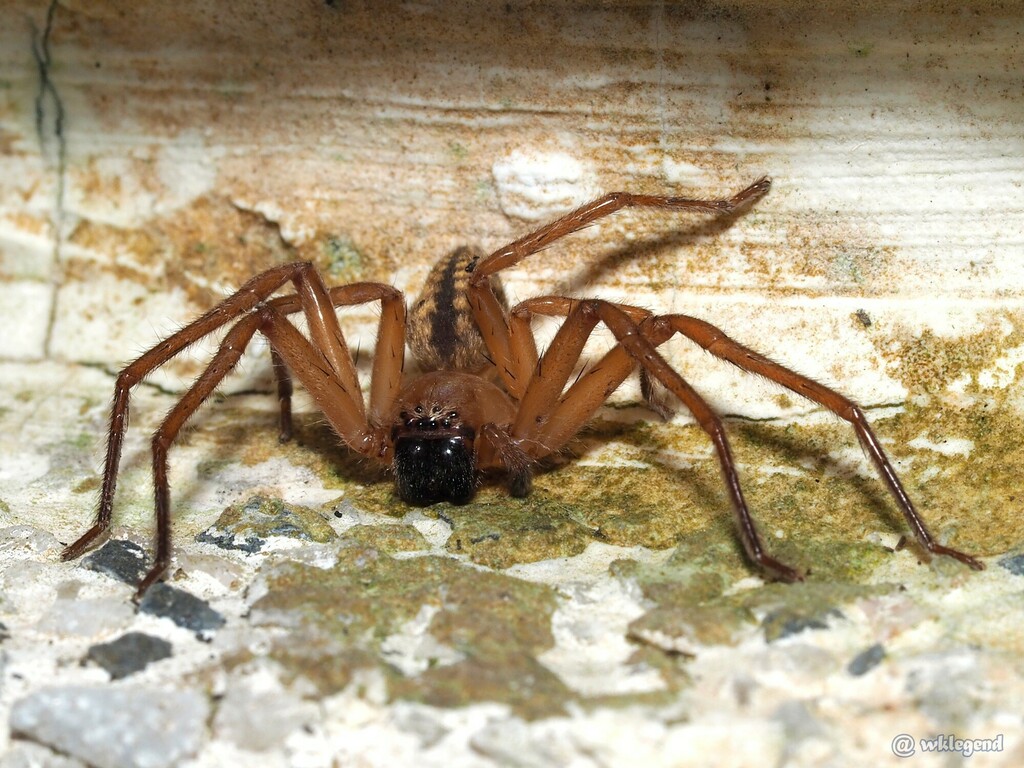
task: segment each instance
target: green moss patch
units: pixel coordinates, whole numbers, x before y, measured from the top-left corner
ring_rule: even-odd
[[[409,552],[420,551],[429,549],[429,544],[419,531],[411,525],[364,525],[360,524],[352,527],[345,531],[340,538],[347,544],[374,549],[389,554],[400,552]]]
[[[431,556],[395,559],[371,547],[355,546],[343,549],[338,564],[328,570],[292,563],[276,566],[266,577],[266,593],[251,608],[254,623],[289,627],[288,637],[276,642],[269,654],[295,674],[309,678],[325,695],[349,685],[358,669],[378,669],[385,675],[391,696],[444,706],[454,706],[485,701],[506,702],[525,718],[560,713],[572,693],[537,661],[537,655],[553,645],[550,625],[556,597],[550,588],[483,571],[448,558]],[[430,660],[421,674],[405,675],[388,660],[387,638],[409,631],[409,622],[429,616],[425,634],[446,650],[444,657]]]
[[[481,495],[483,499],[472,504],[458,507],[447,505],[438,513],[452,526],[453,532],[446,545],[447,550],[456,554],[467,554],[474,562],[494,568],[505,568],[515,564],[576,555],[582,552],[593,536],[590,529],[574,519],[579,513],[578,508],[569,507],[541,489],[525,499],[511,499],[500,489]]]
[[[616,561],[611,568],[613,575],[632,578],[639,584],[645,596],[658,605],[631,623],[629,633],[635,639],[673,652],[692,653],[701,645],[733,644],[744,634],[742,630],[759,621],[767,640],[772,641],[808,629],[825,628],[829,621],[842,616],[842,606],[858,598],[894,591],[899,585],[867,585],[843,580],[843,570],[833,570],[820,582],[816,573],[809,574],[808,581],[796,584],[767,583],[759,587],[730,593],[729,588],[744,575],[745,564],[725,541],[716,541],[717,535],[706,532],[685,539],[663,565],[643,565],[631,560]]]

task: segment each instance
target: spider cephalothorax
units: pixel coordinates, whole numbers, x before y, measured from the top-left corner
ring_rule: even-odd
[[[511,422],[515,411],[512,402],[498,386],[477,376],[458,371],[434,371],[416,379],[400,393],[397,402],[397,417],[392,421],[391,438],[394,453],[393,468],[398,492],[403,501],[416,505],[426,505],[442,501],[460,504],[468,502],[474,494],[480,469],[477,450],[478,432],[485,466],[492,463],[492,457],[487,455],[487,449],[493,447],[487,436]]]
[[[861,409],[846,397],[739,344],[717,328],[697,318],[675,314],[657,316],[639,307],[602,300],[543,295],[508,308],[497,274],[601,218],[628,206],[732,214],[761,197],[771,186],[765,178],[720,201],[612,192],[485,256],[475,248],[459,248],[440,260],[428,276],[426,289],[408,317],[402,293],[382,283],[355,283],[328,289],[310,262],[277,266],[253,278],[237,292],[126,367],[117,378],[97,523],[62,553],[65,559],[79,555],[109,528],[120,453],[127,421],[130,390],[152,371],[201,338],[236,320],[207,368],[167,416],[152,440],[157,527],[156,563],[138,587],[139,596],[162,575],[170,560],[170,507],[166,453],[181,428],[238,361],[252,336],[259,331],[270,343],[281,408],[281,439],[291,437],[292,375],[299,379],[344,443],[354,451],[393,468],[399,497],[409,504],[468,503],[483,470],[505,471],[512,496],[525,496],[530,490],[533,464],[563,449],[629,374],[640,369],[643,397],[661,413],[650,384],[656,380],[688,409],[713,443],[738,523],[740,539],[750,559],[775,578],[801,580],[800,572],[767,555],[746,504],[722,421],[699,394],[663,358],[656,348],[678,333],[718,357],[775,382],[815,402],[849,422],[920,543],[931,553],[951,556],[978,570],[984,566],[975,558],[935,542],[909,498]],[[352,357],[334,309],[379,301],[381,314],[368,397],[365,401]],[[588,338],[600,322],[615,336],[616,346],[569,383]],[[536,314],[564,318],[547,351],[539,355],[530,322]],[[404,358],[407,343],[424,374],[406,381]],[[287,317],[301,311],[306,317],[310,334],[303,336]],[[273,297],[290,282],[296,293]]]
[[[465,423],[450,396],[443,402],[433,400],[417,404],[410,410],[401,410],[391,432],[394,453],[393,466],[398,494],[404,502],[414,505],[427,505],[442,501],[463,505],[471,499],[476,487],[477,471],[474,444],[477,430]]]

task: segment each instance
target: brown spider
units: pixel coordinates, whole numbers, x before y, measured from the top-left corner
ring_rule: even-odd
[[[297,376],[347,447],[394,469],[398,495],[409,504],[466,503],[473,497],[482,469],[505,469],[513,497],[529,494],[533,464],[564,447],[638,365],[644,399],[656,409],[651,376],[681,400],[713,442],[739,526],[740,539],[750,559],[770,575],[789,581],[803,580],[801,573],[766,554],[744,498],[722,421],[696,391],[661,357],[656,348],[677,333],[746,371],[759,374],[819,404],[850,423],[920,543],[931,553],[950,556],[978,570],[985,566],[977,559],[936,542],[916,511],[860,408],[846,397],[739,344],[708,323],[685,315],[656,316],[641,308],[600,300],[548,296],[530,299],[508,309],[497,273],[601,218],[628,206],[731,213],[765,195],[771,182],[764,177],[726,200],[697,200],[678,197],[610,193],[484,257],[474,248],[459,248],[438,262],[428,276],[426,291],[407,318],[403,294],[388,284],[361,282],[328,289],[310,262],[277,265],[250,280],[231,296],[126,367],[117,378],[97,523],[61,553],[64,560],[76,557],[108,530],[131,389],[152,371],[189,346],[229,322],[236,321],[206,369],[166,417],[152,438],[157,532],[156,562],[137,588],[139,596],[167,569],[171,552],[167,452],[179,430],[235,365],[257,330],[269,340],[281,409],[281,440],[291,437],[291,375]],[[382,306],[367,409],[352,357],[337,320],[335,308],[379,301]],[[611,331],[618,343],[566,389],[587,340],[600,321]],[[534,314],[565,318],[548,349],[539,356],[530,325]],[[425,374],[403,382],[405,347],[407,343]],[[307,318],[310,338],[301,334],[286,316],[301,311]],[[289,281],[296,293],[270,298]],[[496,369],[498,383],[483,374]]]

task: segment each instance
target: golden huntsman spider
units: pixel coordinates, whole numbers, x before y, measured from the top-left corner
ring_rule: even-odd
[[[97,520],[90,529],[61,553],[64,560],[77,557],[109,529],[131,390],[151,372],[200,339],[233,322],[210,363],[163,420],[152,439],[157,541],[155,562],[138,587],[138,596],[162,576],[171,559],[168,451],[182,427],[234,367],[257,331],[269,341],[280,403],[281,440],[291,438],[292,376],[300,381],[347,448],[393,469],[398,497],[412,505],[470,502],[484,470],[505,470],[511,496],[527,496],[536,462],[562,450],[628,376],[639,368],[643,399],[657,410],[652,387],[655,380],[681,401],[713,443],[746,555],[769,576],[788,581],[802,580],[802,573],[768,555],[747,506],[722,419],[657,350],[676,333],[747,372],[759,374],[847,420],[920,544],[933,554],[950,556],[977,570],[984,567],[980,560],[936,542],[917,512],[860,407],[846,397],[747,348],[707,322],[682,314],[655,315],[638,307],[602,300],[547,296],[528,299],[509,308],[497,275],[564,237],[622,209],[633,207],[731,214],[751,204],[770,190],[770,180],[763,178],[728,198],[707,200],[616,192],[607,194],[485,256],[476,248],[460,247],[439,261],[428,276],[425,293],[407,314],[403,293],[386,283],[360,282],[329,288],[309,261],[278,265],[254,277],[231,296],[132,362],[117,376]],[[355,363],[336,315],[336,308],[378,302],[381,310],[367,402],[362,394]],[[614,346],[569,385],[587,340],[599,323],[614,335]],[[563,319],[544,355],[539,354],[530,320],[537,315]],[[405,376],[406,345],[418,363],[421,374]],[[306,317],[309,337],[300,332],[288,317],[300,312]],[[274,296],[290,283],[295,293]]]

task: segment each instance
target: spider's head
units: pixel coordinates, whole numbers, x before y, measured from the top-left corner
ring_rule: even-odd
[[[464,505],[473,497],[476,487],[476,467],[473,429],[459,422],[457,412],[437,413],[432,409],[429,413],[401,413],[401,421],[391,430],[394,444],[394,468],[398,493],[401,499],[411,505],[426,506],[443,501]]]

